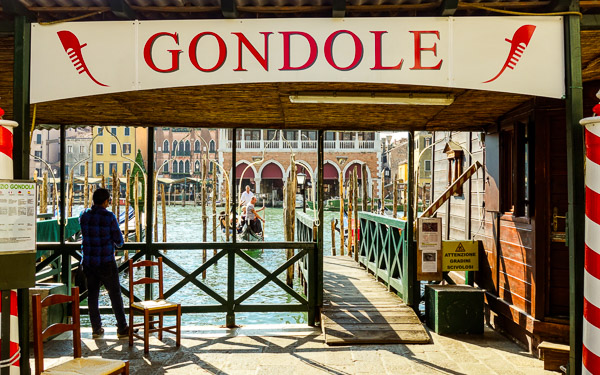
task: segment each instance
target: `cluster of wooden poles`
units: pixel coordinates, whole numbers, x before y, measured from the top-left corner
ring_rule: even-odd
[[[371,199],[368,199],[367,191],[368,187],[366,182],[362,184],[362,200],[360,208],[358,203],[359,193],[357,169],[355,168],[350,176],[347,187],[344,186],[343,176],[339,176],[340,196],[340,216],[339,221],[340,245],[339,249],[342,256],[346,254],[358,261],[358,236],[360,224],[358,218],[358,211],[377,213],[384,214],[385,206],[385,201],[382,199],[379,200],[380,211],[375,202],[375,188],[372,184]],[[397,219],[398,193],[398,180],[394,180],[393,185],[393,212],[392,217]],[[336,257],[336,221],[332,220],[331,225],[332,247],[332,255]],[[345,230],[344,219],[344,215],[345,207],[348,207],[348,236],[347,243],[344,234]],[[366,177],[366,165],[362,165],[361,175]],[[347,195],[347,201],[343,196]]]
[[[141,192],[139,190],[139,174],[131,175],[131,170],[127,169],[125,177],[126,184],[125,197],[125,216],[123,232],[125,242],[129,242],[129,211],[130,201],[133,197],[133,202],[139,202]],[[207,192],[207,181],[203,179],[201,183],[202,228],[202,241],[206,243],[208,235]],[[112,178],[112,204],[112,211],[118,219],[120,215],[120,206],[119,202],[120,192],[120,180],[117,172],[113,169]],[[93,203],[92,198],[95,186],[88,181],[88,174],[89,162],[86,161],[84,170],[83,195],[83,203],[84,209],[91,207]],[[45,170],[40,188],[40,213],[46,213],[48,209],[48,174]],[[167,242],[166,196],[164,184],[160,185],[160,196],[162,216],[162,242]],[[134,203],[135,221],[135,242],[141,242],[142,225],[140,205]],[[216,194],[212,193],[212,241],[217,242],[217,233]],[[73,175],[69,177],[68,192],[67,217],[71,217],[74,202]],[[154,241],[158,243],[158,220],[154,220]],[[202,176],[206,174],[208,160],[204,159],[202,165]],[[217,184],[217,177],[215,172],[212,182],[213,191]],[[99,185],[106,189],[106,181],[103,175]],[[158,217],[158,204],[154,204],[154,218]],[[203,262],[207,262],[207,250],[203,249]],[[155,188],[154,201],[158,202],[158,193]],[[57,201],[53,198],[53,213],[56,209]],[[56,184],[54,184],[54,197],[58,196]],[[128,252],[125,252],[124,259],[128,260]],[[154,182],[157,177],[157,171],[154,171]],[[201,276],[206,279],[206,270]],[[213,250],[216,256],[217,250]]]

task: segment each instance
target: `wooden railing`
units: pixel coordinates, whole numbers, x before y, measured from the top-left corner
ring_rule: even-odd
[[[316,245],[315,238],[316,227],[313,217],[301,212],[296,212],[296,236],[295,240],[301,242],[314,242]],[[311,259],[310,254],[306,254],[299,262],[300,278],[305,294],[307,294],[310,286],[307,282],[311,276],[311,269],[316,268],[316,259]]]
[[[192,301],[182,301],[182,313],[208,313],[227,312],[226,325],[231,326],[235,324],[235,312],[308,312],[308,325],[315,325],[317,303],[316,242],[288,242],[187,243],[125,243],[123,249],[131,252],[133,260],[153,259],[161,255],[164,264],[182,277],[180,281],[164,293],[165,299],[184,288],[195,287],[214,299],[218,303],[197,305]],[[71,285],[70,258],[81,259],[81,243],[38,243],[37,248],[48,252],[48,258],[36,266],[36,272],[58,259],[62,262],[58,280],[68,285]],[[271,272],[243,251],[252,249],[275,249],[283,251],[294,248],[298,253]],[[243,303],[272,281],[291,296],[295,303],[277,304],[259,304]],[[303,296],[277,277],[297,262],[301,262],[306,270],[307,293]],[[223,296],[200,277],[203,272],[224,259],[227,266],[227,279],[220,281],[228,285]],[[263,280],[249,288],[238,281],[237,286],[247,289],[241,293],[236,288],[236,282],[235,263],[239,260],[243,260],[264,276]],[[217,254],[191,272],[187,271],[182,265],[187,256],[186,252],[198,249],[217,250]],[[119,265],[119,273],[128,271],[128,262]],[[112,309],[108,306],[100,306],[100,313],[111,313]],[[152,291],[146,290],[146,296],[142,298],[136,296],[136,300],[152,298]],[[125,296],[129,296],[128,289],[121,285],[121,291]],[[80,300],[87,299],[87,292],[80,294]],[[81,306],[82,314],[87,314],[87,306]],[[162,250],[169,250],[168,255]]]
[[[408,247],[407,232],[409,226],[405,220],[395,219],[387,216],[363,212],[359,212],[360,231],[359,254],[359,263],[375,276],[379,280],[399,294],[407,305],[415,307],[420,302],[413,297],[414,288],[419,285],[415,277],[409,277],[410,273],[416,276],[415,272],[407,272],[409,267],[416,267],[415,254],[410,253],[412,247]]]

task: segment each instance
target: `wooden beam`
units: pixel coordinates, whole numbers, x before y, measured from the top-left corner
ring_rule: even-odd
[[[3,13],[15,16],[21,16],[25,17],[29,20],[35,20],[35,15],[29,9],[18,0],[0,0],[0,5],[1,3]]]
[[[584,30],[600,30],[600,15],[598,14],[588,14],[584,15],[581,21],[581,29]]]
[[[571,3],[571,0],[552,0],[549,6],[548,7],[549,12],[557,12],[566,11],[568,10]]]
[[[235,19],[233,18],[238,18],[238,13],[237,6],[235,0],[221,0],[221,11],[224,17],[226,18]]]
[[[333,0],[332,5],[332,16],[335,18],[341,18],[345,17],[346,13],[346,1],[344,0]]]
[[[455,13],[458,7],[458,0],[443,0],[439,8],[441,17],[442,16],[453,16]]]
[[[122,19],[126,19],[131,20],[139,18],[136,13],[129,5],[125,0],[109,0],[109,4],[112,12],[115,16]]]

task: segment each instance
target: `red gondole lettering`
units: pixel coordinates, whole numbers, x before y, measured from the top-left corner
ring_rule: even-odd
[[[192,64],[195,68],[203,72],[212,72],[217,70],[222,67],[226,59],[227,53],[227,48],[225,42],[218,34],[211,32],[204,32],[195,36],[190,43],[189,53],[189,57]],[[214,37],[217,41],[219,50],[217,63],[211,68],[202,68],[199,64],[197,58],[197,46],[200,39],[205,35],[209,35]]]
[[[274,34],[271,32],[260,32],[264,37],[264,58],[243,34],[244,33],[235,32],[231,33],[238,37],[238,67],[233,71],[247,71],[247,69],[244,69],[242,65],[242,45],[244,45],[248,50],[255,58],[261,65],[265,71],[268,71],[268,38],[270,34]]]
[[[169,36],[174,39],[175,43],[178,45],[179,43],[178,38],[178,34],[176,33],[161,32],[155,34],[148,39],[145,45],[144,50],[144,59],[146,63],[152,70],[163,73],[175,72],[175,71],[179,70],[179,55],[183,50],[167,50],[171,55],[171,67],[166,69],[161,69],[156,66],[152,58],[152,49],[153,45],[159,37],[165,36]]]
[[[402,67],[404,61],[405,60],[401,58],[399,63],[395,66],[383,66],[382,59],[382,35],[387,33],[387,31],[371,31],[375,37],[375,66],[370,70],[400,70]]]
[[[409,69],[414,70],[438,70],[441,68],[443,60],[441,58],[437,65],[431,66],[426,67],[422,66],[421,57],[421,53],[424,51],[430,51],[434,53],[434,56],[437,56],[437,45],[434,41],[433,47],[421,47],[421,34],[434,34],[440,41],[440,36],[439,31],[409,31],[414,34],[415,65]]]
[[[313,65],[317,58],[318,51],[317,44],[313,37],[307,33],[298,31],[291,32],[280,32],[283,36],[283,66],[280,70],[303,70],[308,68]],[[297,35],[303,37],[307,40],[309,44],[310,52],[309,56],[307,60],[303,65],[295,67],[291,66],[291,61],[290,57],[291,53],[291,35]]]
[[[358,66],[362,60],[363,52],[363,46],[361,41],[359,37],[355,34],[348,30],[338,30],[330,35],[327,39],[325,45],[324,51],[326,59],[330,66],[338,70],[344,71],[351,70]],[[354,42],[355,47],[354,50],[354,59],[351,64],[346,67],[341,67],[336,64],[333,58],[333,44],[336,38],[342,34],[347,34],[351,36]]]

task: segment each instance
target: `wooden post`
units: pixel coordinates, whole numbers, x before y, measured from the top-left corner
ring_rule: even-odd
[[[353,205],[353,191],[352,187],[353,185],[352,181],[354,175],[350,174],[347,188],[348,192],[348,232],[347,255],[352,257],[352,243],[353,233],[352,231],[353,227],[352,222],[354,206]]]
[[[344,256],[345,250],[345,242],[344,233],[345,229],[344,222],[344,207],[345,209],[344,191],[343,176],[341,173],[339,177],[340,203],[340,255]]]
[[[398,195],[397,186],[398,184],[397,179],[394,178],[393,185],[393,218],[397,218],[397,213]]]
[[[216,190],[217,183],[216,168],[213,168],[212,192],[212,220],[213,234],[212,238],[213,242],[217,242],[217,224],[216,203],[216,196],[217,188]],[[217,249],[213,249],[213,256],[217,256]]]
[[[333,219],[331,222],[331,239],[332,243],[331,246],[332,252],[332,256],[336,256],[335,236],[335,222]]]
[[[93,198],[94,186],[92,185],[89,186],[88,201],[87,206],[90,207],[94,206],[93,205]]]
[[[135,230],[136,228],[135,236],[136,242],[140,242],[141,238],[140,227],[140,223],[139,200],[139,193],[138,189],[139,177],[138,173],[136,173],[134,183],[134,201],[135,223]]]
[[[154,223],[154,241],[158,243],[158,215],[157,217],[158,211],[158,189],[155,189],[154,192],[153,216],[154,218],[153,225]],[[151,181],[157,181],[157,177],[158,171],[154,170],[154,179]],[[162,200],[162,196],[161,194],[161,198]]]
[[[88,199],[88,174],[89,162],[87,161],[85,162],[84,177],[83,197],[83,201],[82,203],[85,210],[88,206],[87,207]]]
[[[202,217],[202,225],[203,231],[202,238],[203,242],[207,242],[207,231],[208,219],[206,211],[206,201],[207,197],[206,192],[206,170],[207,172],[206,158],[203,158],[202,163],[202,172],[201,195]],[[207,262],[207,250],[203,248],[202,256],[202,260],[203,264]],[[206,269],[202,273],[202,278],[206,280]]]
[[[106,188],[105,183],[105,178],[104,173],[101,177],[101,186],[102,188]]]
[[[285,241],[293,242],[295,233],[295,199],[297,186],[296,173],[297,170],[294,157],[292,154],[290,161],[291,163],[290,172],[284,187],[284,237]],[[287,270],[286,277],[286,281],[287,285],[292,286],[293,284],[294,272],[294,267],[290,266]],[[294,254],[294,249],[286,249],[286,259],[289,260]]]
[[[112,195],[113,199],[112,200],[112,204],[111,209],[112,207],[112,211],[116,216],[118,221],[118,216],[116,213],[116,208],[118,205],[118,198],[117,194],[118,190],[118,177],[116,169],[113,169],[112,178]]]
[[[359,251],[358,246],[358,233],[360,225],[359,226],[358,215],[359,210],[358,207],[358,180],[357,171],[356,167],[353,171],[353,175],[354,191],[355,191],[354,198],[354,208],[355,206],[354,215],[354,234],[353,239],[354,247],[353,245],[354,255],[354,261],[358,262]],[[364,202],[363,207],[364,209]]]
[[[376,207],[374,203],[375,199],[375,184],[372,185],[371,198],[371,205],[370,212],[374,213],[376,209]]]
[[[166,210],[166,206],[165,193],[164,184],[162,184],[161,187],[161,196],[162,216],[162,229],[163,233],[162,236],[162,240],[163,242],[167,242],[167,229]],[[164,250],[165,254],[168,250]]]
[[[229,184],[225,179],[225,197],[224,197],[226,202],[225,223],[225,228],[226,242],[230,242],[230,235],[229,231],[230,227],[230,190]]]
[[[72,215],[72,209],[74,196],[73,179],[73,174],[70,174],[69,183],[68,200],[67,213],[67,217],[71,217]]]
[[[127,168],[126,175],[126,183],[125,206],[125,210],[124,233],[124,241],[127,242],[128,240],[128,234],[129,230],[128,226],[129,222],[129,212],[130,192],[130,188],[131,170]],[[126,259],[128,259],[128,253],[126,250],[125,255]]]
[[[44,170],[43,175],[40,199],[40,213],[47,213],[47,196],[48,176],[48,172]]]
[[[362,164],[361,169],[362,194],[362,211],[366,212],[368,209],[368,205],[367,207],[368,201],[368,180],[366,176],[367,176],[367,168],[366,164]]]
[[[188,181],[184,180],[184,185],[181,194],[182,202],[182,206],[185,207],[186,203],[186,194],[187,182]]]
[[[381,174],[380,185],[380,204],[381,202],[380,213],[382,215],[384,215],[385,211],[385,177],[384,173]]]

